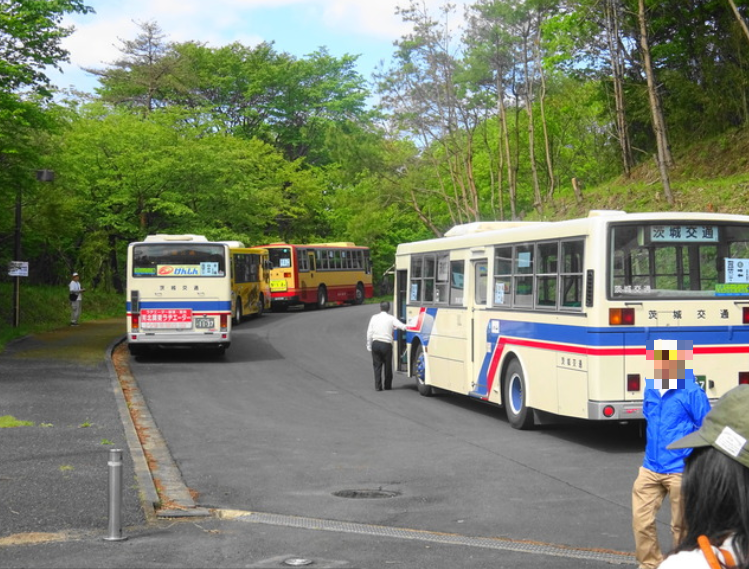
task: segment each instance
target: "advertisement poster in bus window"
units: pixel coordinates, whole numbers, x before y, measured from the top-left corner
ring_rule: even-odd
[[[437,282],[447,282],[449,273],[449,259],[446,255],[442,257],[438,258],[437,275]]]
[[[741,259],[725,258],[725,284],[740,283],[749,283],[749,259]]]

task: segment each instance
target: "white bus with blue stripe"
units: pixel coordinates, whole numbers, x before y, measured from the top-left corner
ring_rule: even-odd
[[[160,347],[208,348],[222,355],[231,342],[232,310],[232,291],[230,246],[242,246],[237,242],[211,242],[199,235],[160,235],[149,236],[142,242],[131,243],[128,248],[127,271],[127,341],[130,352],[135,355]]]
[[[749,383],[749,216],[706,213],[627,213],[619,211],[592,211],[587,218],[556,222],[481,222],[454,227],[441,238],[399,245],[396,255],[395,315],[408,323],[407,334],[398,334],[396,369],[414,378],[420,394],[428,396],[440,390],[457,393],[505,407],[510,425],[524,430],[553,415],[598,421],[642,419],[642,401],[645,378],[653,378],[653,365],[645,356],[646,345],[654,339],[690,340],[694,344],[692,370],[713,401],[738,383]]]

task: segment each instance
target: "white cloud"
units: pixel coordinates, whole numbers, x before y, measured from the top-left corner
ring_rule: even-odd
[[[303,45],[307,35],[325,36],[324,44],[334,53],[359,53],[358,45],[376,46],[381,41],[381,48],[374,47],[380,52],[366,54],[376,58],[387,57],[392,49],[392,42],[408,32],[409,28],[396,13],[396,6],[407,6],[410,0],[130,0],[124,1],[102,0],[85,0],[97,10],[95,14],[75,15],[67,19],[66,24],[75,24],[76,32],[64,40],[64,47],[71,53],[71,64],[63,66],[67,73],[62,77],[51,75],[57,84],[63,86],[71,82],[87,91],[91,87],[78,84],[87,81],[80,67],[100,68],[120,57],[121,40],[133,40],[141,31],[137,23],[155,21],[163,31],[168,42],[198,41],[216,47],[236,42],[251,46],[263,41],[275,41],[278,50],[293,52],[292,43],[305,52],[294,54],[300,56],[315,50],[319,45]],[[446,0],[423,0],[434,13]],[[466,0],[452,0],[459,6],[458,17]],[[272,30],[266,29],[268,21],[276,24]]]

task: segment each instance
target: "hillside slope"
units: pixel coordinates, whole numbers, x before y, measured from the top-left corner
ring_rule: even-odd
[[[667,203],[655,161],[649,160],[636,168],[629,179],[621,177],[593,188],[582,188],[582,201],[578,204],[569,182],[565,183],[553,201],[545,205],[542,215],[532,212],[526,219],[541,219],[554,220],[585,217],[590,209],[621,209],[629,212],[650,211],[702,211],[749,214],[749,129],[741,129],[707,140],[695,142],[687,147],[672,150],[676,166],[670,171],[671,186],[675,201],[674,207]]]

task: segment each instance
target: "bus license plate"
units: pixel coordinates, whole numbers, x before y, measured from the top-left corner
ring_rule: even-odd
[[[196,318],[194,322],[196,328],[201,329],[210,329],[215,327],[214,322],[216,321],[212,318]]]

